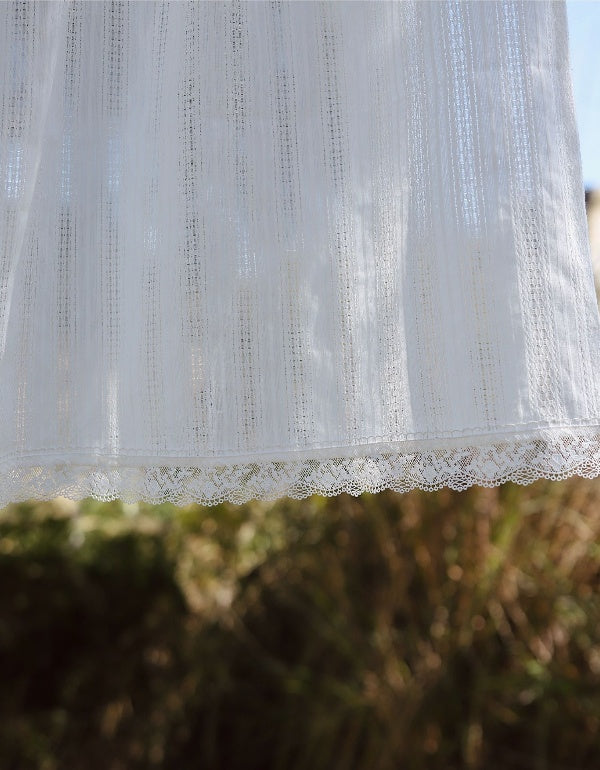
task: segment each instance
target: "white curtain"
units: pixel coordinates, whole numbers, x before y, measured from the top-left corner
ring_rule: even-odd
[[[439,2],[328,0],[321,2],[5,2],[0,5],[0,505],[29,498],[66,497],[204,503],[421,487],[425,489],[600,474],[600,320],[594,290],[569,68],[566,11],[563,1]]]

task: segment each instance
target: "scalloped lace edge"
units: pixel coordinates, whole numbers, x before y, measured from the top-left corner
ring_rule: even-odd
[[[575,475],[591,479],[600,475],[600,427],[542,431],[526,438],[495,440],[489,442],[418,451],[362,448],[350,456],[336,456],[278,460],[257,459],[251,462],[203,461],[201,465],[151,465],[98,457],[97,463],[53,459],[43,464],[24,465],[17,460],[3,462],[0,468],[0,506],[27,500],[51,499],[60,496],[75,500],[91,497],[103,501],[119,499],[126,503],[134,502],[213,505],[225,501],[241,504],[254,499],[271,501],[285,496],[300,499],[315,494],[331,496],[344,492],[357,496],[364,492],[375,493],[386,489],[404,492],[414,489],[433,490],[445,487],[460,491],[474,485],[490,487],[509,481],[527,485],[540,478],[563,479]]]

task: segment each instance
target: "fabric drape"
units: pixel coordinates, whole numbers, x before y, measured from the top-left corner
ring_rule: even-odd
[[[600,321],[593,283],[569,65],[566,11],[564,1],[436,2],[330,0],[301,2],[8,2],[0,4],[0,505],[29,498],[66,497],[204,503],[363,491],[453,488],[600,473]]]

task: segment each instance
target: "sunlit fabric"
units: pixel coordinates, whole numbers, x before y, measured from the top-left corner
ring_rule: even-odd
[[[0,503],[54,497],[212,503],[362,491],[425,489],[600,474],[600,320],[594,289],[569,67],[566,13],[564,2],[417,2],[328,0],[324,2],[5,2],[0,5]]]

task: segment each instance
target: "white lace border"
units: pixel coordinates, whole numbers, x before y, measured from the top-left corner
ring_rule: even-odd
[[[509,481],[527,485],[540,478],[561,479],[576,475],[591,479],[600,475],[600,425],[539,429],[534,431],[445,438],[436,448],[434,440],[373,443],[341,448],[334,447],[283,453],[278,458],[266,454],[249,457],[158,458],[122,453],[111,455],[93,451],[68,453],[57,450],[17,458],[5,457],[0,462],[0,506],[27,500],[43,500],[61,496],[75,500],[91,497],[103,501],[119,499],[126,503],[134,502],[214,505],[224,501],[241,504],[254,499],[271,501],[285,496],[298,499],[314,494],[332,496],[344,492],[357,496],[364,492],[375,493],[386,489],[404,492],[414,489],[433,490],[445,487],[460,491],[474,485],[490,487]]]

